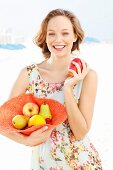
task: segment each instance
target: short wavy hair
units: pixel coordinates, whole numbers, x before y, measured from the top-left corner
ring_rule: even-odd
[[[50,11],[42,22],[41,25],[39,32],[38,32],[34,38],[33,42],[42,49],[42,52],[44,56],[46,59],[50,57],[50,52],[48,48],[46,43],[46,39],[47,29],[48,23],[53,17],[60,16],[64,16],[68,18],[71,22],[73,27],[74,33],[75,34],[77,38],[76,42],[74,42],[72,47],[71,52],[75,50],[79,50],[79,46],[82,41],[84,37],[84,32],[77,17],[71,12],[67,10],[59,9],[55,9],[51,11]]]

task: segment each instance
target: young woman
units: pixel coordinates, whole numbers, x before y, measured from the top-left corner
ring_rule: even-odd
[[[83,59],[82,61],[81,59],[83,67],[82,72],[79,65],[75,62],[72,63],[77,67],[77,72],[71,69],[70,70],[74,76],[72,77],[67,76],[69,69],[69,65],[72,59],[71,54],[74,50],[79,50],[79,46],[82,41],[84,37],[84,33],[78,20],[76,16],[71,12],[66,10],[57,9],[50,11],[43,21],[40,30],[34,40],[37,46],[41,48],[44,58],[45,58],[43,62],[29,66],[23,69],[20,74],[15,83],[11,93],[10,98],[17,96],[28,91],[38,97],[45,97],[54,99],[60,102],[65,105],[67,111],[68,119],[63,123],[58,126],[52,130],[48,130],[43,128],[34,132],[29,136],[25,136],[21,134],[17,133],[9,133],[4,135],[20,143],[30,146],[35,146],[32,153],[32,159],[31,170],[102,170],[101,162],[98,153],[91,142],[87,136],[87,134],[91,126],[92,119],[94,110],[94,106],[97,88],[97,75],[95,71],[90,69]],[[43,144],[38,145],[38,144],[43,142]]]

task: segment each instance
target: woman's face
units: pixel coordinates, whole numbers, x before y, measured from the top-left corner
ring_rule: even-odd
[[[75,42],[75,37],[71,21],[66,17],[64,16],[57,16],[53,18],[48,22],[47,30],[46,41],[46,42],[49,50],[52,56],[53,55],[54,55],[58,57],[61,57],[70,55],[73,44],[74,40]]]

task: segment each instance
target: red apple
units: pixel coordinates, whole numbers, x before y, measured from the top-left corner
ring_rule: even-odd
[[[81,72],[83,68],[82,64],[81,59],[77,58],[75,58],[71,61],[70,66],[69,64],[69,69],[71,69],[77,72],[78,73],[76,66],[71,62],[74,62],[78,63],[81,69]],[[70,71],[68,71],[68,75],[72,77],[73,77],[73,73]]]
[[[39,106],[37,104],[30,102],[26,103],[23,107],[23,114],[30,117],[39,113]]]

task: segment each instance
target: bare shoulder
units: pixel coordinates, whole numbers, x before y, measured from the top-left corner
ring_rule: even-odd
[[[87,81],[93,83],[93,82],[97,82],[98,76],[96,71],[92,69],[90,69],[88,73],[84,79],[84,81]]]
[[[85,106],[88,100],[88,105],[92,103],[93,104],[95,100],[97,89],[97,83],[98,85],[97,79],[97,75],[96,71],[92,70],[89,70],[89,71],[83,81],[81,93],[80,99],[80,103],[84,102],[86,103],[84,104]]]
[[[28,69],[29,68],[25,67],[21,69],[19,74],[19,78],[20,77],[26,80],[27,78],[28,80]]]
[[[15,97],[21,94],[26,92],[26,88],[27,90],[29,86],[29,80],[27,71],[27,67],[23,67],[25,68],[22,68],[13,86],[10,94],[9,98]]]
[[[85,91],[90,91],[90,92],[94,90],[94,92],[97,88],[98,81],[98,77],[96,71],[91,69],[90,69],[83,81],[83,88],[81,88]]]
[[[27,76],[27,68],[29,67],[25,66],[27,67],[22,68],[20,72],[21,74],[25,75],[26,74]]]
[[[22,84],[22,82],[26,84],[28,84],[29,79],[28,76],[28,70],[27,66],[23,68],[20,70],[20,71],[19,75],[17,79],[18,83],[21,82]]]

